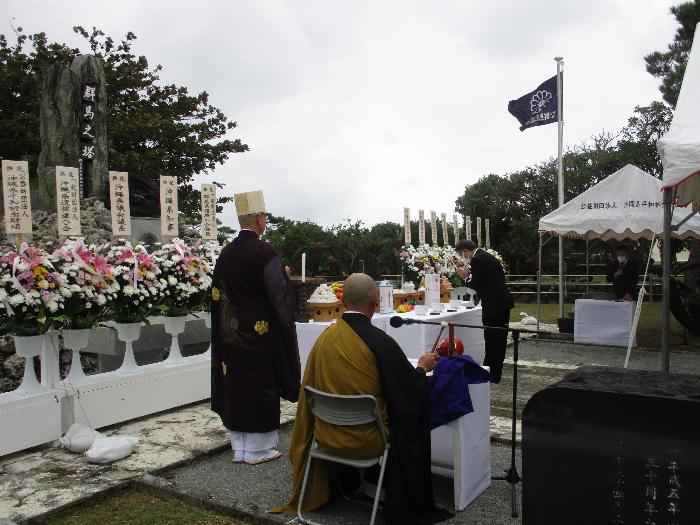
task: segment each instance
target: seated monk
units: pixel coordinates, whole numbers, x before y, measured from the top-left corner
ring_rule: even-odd
[[[272,511],[292,514],[296,512],[310,447],[314,434],[320,446],[329,451],[361,459],[380,456],[383,452],[383,443],[375,423],[346,427],[335,427],[320,421],[315,422],[307,403],[304,387],[308,385],[327,393],[347,395],[369,394],[376,397],[385,423],[385,430],[391,444],[383,486],[385,493],[383,512],[385,522],[396,525],[434,523],[447,519],[451,514],[435,507],[432,490],[430,434],[428,427],[428,408],[425,373],[434,368],[438,356],[429,352],[420,357],[417,368],[412,366],[399,346],[389,335],[372,325],[370,320],[379,301],[377,284],[369,275],[355,273],[345,281],[343,301],[348,310],[341,318],[322,333],[311,350],[303,377],[290,449],[290,458],[293,468],[293,497],[288,504]],[[326,462],[314,460],[301,511],[314,510],[329,501],[332,470]]]

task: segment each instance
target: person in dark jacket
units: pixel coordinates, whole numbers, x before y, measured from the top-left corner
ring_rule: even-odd
[[[635,300],[637,293],[637,286],[639,279],[639,273],[637,265],[634,261],[630,260],[630,253],[627,244],[619,244],[616,249],[616,259],[608,262],[607,266],[606,277],[608,282],[612,283],[614,292],[617,299],[621,299],[629,301]]]
[[[224,425],[230,432],[234,462],[257,464],[280,457],[277,447],[278,430],[280,425],[280,396],[292,402],[298,400],[300,381],[300,364],[294,318],[295,300],[293,289],[279,257],[269,244],[259,239],[267,225],[262,191],[234,195],[241,230],[236,238],[222,249],[214,270],[212,293],[211,407],[221,418]]]
[[[479,248],[474,241],[466,239],[459,241],[456,247],[457,251],[465,260],[470,267],[458,268],[457,271],[464,281],[466,286],[475,290],[480,297],[482,309],[482,322],[483,326],[504,327],[509,327],[510,310],[514,307],[514,303],[506,283],[504,267],[493,255]],[[507,342],[507,330],[484,330],[485,352],[484,366],[490,367],[492,383],[500,383]]]

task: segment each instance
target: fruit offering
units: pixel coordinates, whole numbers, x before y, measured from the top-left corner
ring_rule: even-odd
[[[437,350],[441,358],[442,357],[449,357],[449,338],[444,338],[446,339],[441,340],[438,346]],[[461,356],[464,352],[464,345],[461,339],[457,337],[454,338],[455,346],[455,353]]]
[[[396,308],[396,312],[399,313],[407,313],[414,310],[414,306],[410,304],[406,303],[403,303]]]
[[[335,281],[330,284],[330,287],[338,300],[342,300],[343,298],[343,282],[339,281]]]

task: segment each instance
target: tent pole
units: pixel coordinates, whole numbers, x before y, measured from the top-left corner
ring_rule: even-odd
[[[541,308],[541,283],[542,261],[542,232],[539,232],[538,262],[537,283],[537,332],[538,330],[537,338],[539,339],[540,322]]]
[[[662,312],[661,341],[661,371],[667,374],[669,373],[669,354],[670,332],[670,282],[671,260],[671,234],[672,212],[671,202],[673,189],[667,188],[663,190],[663,223],[662,268],[662,291],[663,295]]]
[[[558,170],[558,203],[559,207],[563,206],[564,202],[563,152],[563,116],[562,112],[563,108],[563,98],[562,94],[563,84],[562,72],[563,68],[563,57],[554,57],[557,64],[557,100],[558,138],[558,160],[557,164]],[[559,260],[558,264],[559,278],[559,317],[564,318],[564,278],[563,274],[564,270],[563,257],[563,237],[559,236]]]
[[[589,244],[588,233],[586,233],[586,294],[590,293],[589,292],[589,281],[590,277],[589,262]]]

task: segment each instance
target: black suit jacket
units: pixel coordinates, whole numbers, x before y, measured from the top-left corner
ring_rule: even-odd
[[[637,286],[639,279],[639,271],[637,265],[634,261],[628,259],[623,266],[616,259],[610,261],[607,265],[606,273],[607,281],[612,283],[614,292],[617,298],[622,299],[627,292],[636,300],[637,292]],[[622,275],[618,277],[613,276],[620,269],[622,269]]]
[[[499,312],[508,311],[514,307],[514,302],[506,284],[505,273],[502,265],[494,256],[483,250],[479,249],[476,252],[471,262],[471,276],[465,281],[465,285],[475,290],[478,294],[482,303],[483,313],[488,315]]]

